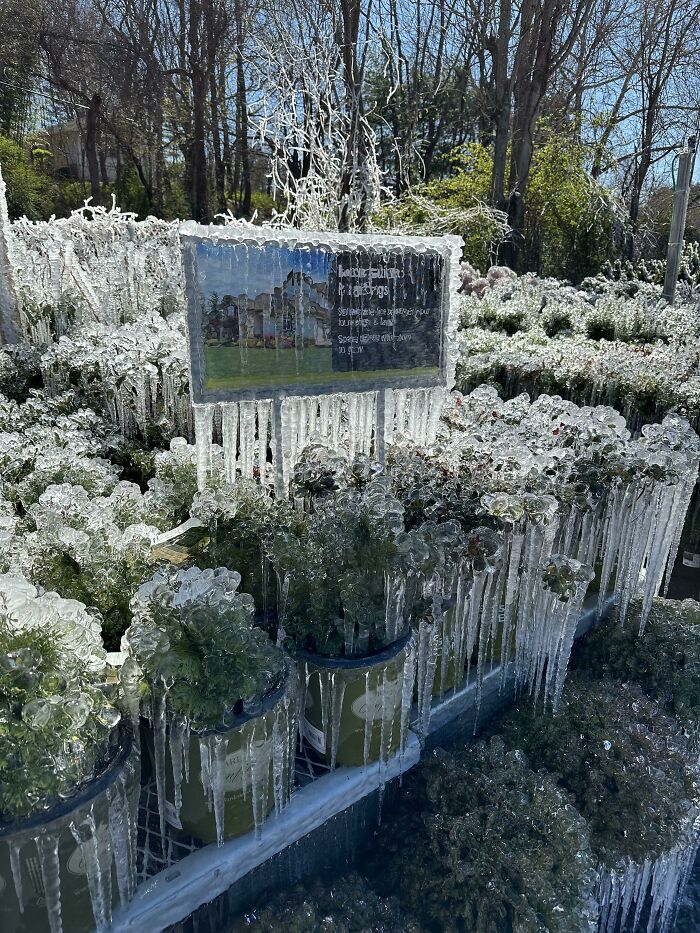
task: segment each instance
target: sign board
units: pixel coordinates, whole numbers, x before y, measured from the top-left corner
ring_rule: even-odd
[[[446,327],[460,241],[456,237],[430,238],[327,234],[199,226],[189,223],[180,228],[185,272],[193,402],[200,403],[397,388],[413,388],[445,385],[447,376]]]

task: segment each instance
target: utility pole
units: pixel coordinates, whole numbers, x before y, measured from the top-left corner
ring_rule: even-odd
[[[689,194],[693,168],[696,144],[696,138],[693,136],[688,139],[687,147],[679,154],[678,172],[674,194],[672,218],[667,253],[667,265],[664,284],[663,296],[671,305],[674,300],[684,240],[684,234]]]

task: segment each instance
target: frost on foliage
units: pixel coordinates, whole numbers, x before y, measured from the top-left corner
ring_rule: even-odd
[[[106,409],[114,425],[126,437],[137,435],[146,436],[154,430],[161,430],[165,436],[179,433],[192,436],[192,414],[189,396],[189,379],[188,358],[185,342],[184,318],[179,314],[166,319],[155,313],[141,315],[136,322],[115,326],[96,324],[83,327],[46,348],[41,359],[42,376],[48,391],[53,395],[71,386],[78,386],[86,396],[96,398]]]
[[[686,415],[697,428],[700,415],[700,377],[697,372],[700,349],[699,300],[668,304],[661,299],[658,287],[630,297],[608,283],[600,290],[577,290],[555,281],[525,276],[512,283],[487,291],[482,299],[465,298],[462,307],[461,356],[458,378],[459,387],[466,391],[486,381],[499,381],[509,397],[525,390],[532,395],[556,390],[580,404],[612,404],[623,413],[631,430],[637,433],[644,422],[660,420],[670,410]]]
[[[7,569],[19,570],[37,585],[79,599],[100,612],[103,636],[110,650],[117,650],[122,633],[129,624],[129,600],[134,590],[150,573],[149,562],[152,545],[160,533],[158,528],[148,523],[149,514],[147,501],[135,484],[120,482],[115,484],[109,496],[90,496],[83,487],[66,484],[49,486],[30,508],[27,520],[35,529],[21,534],[6,534],[0,541],[0,564]]]
[[[509,747],[523,748],[533,767],[543,767],[557,775],[560,785],[573,795],[576,806],[589,823],[592,849],[599,862],[597,900],[600,906],[599,930],[610,933],[620,929],[668,930],[698,847],[698,817],[700,813],[700,786],[697,759],[679,722],[667,716],[636,687],[608,679],[595,680],[576,674],[569,677],[558,712],[554,715],[534,716],[530,710],[519,709],[501,725]]]
[[[656,701],[668,715],[676,717],[683,722],[689,733],[693,749],[700,754],[700,604],[694,600],[674,600],[655,598],[643,634],[639,635],[639,622],[643,601],[637,597],[630,605],[626,623],[621,623],[617,609],[586,638],[577,659],[577,667],[602,675],[608,675],[624,682],[638,683],[647,695]]]
[[[328,888],[319,882],[285,891],[263,904],[250,910],[231,927],[231,933],[320,933],[327,930],[361,930],[365,933],[420,933],[422,927],[402,908],[396,896],[382,898],[369,888],[366,879],[354,872],[336,880]]]
[[[368,876],[381,892],[398,895],[426,929],[561,931],[595,932],[595,867],[586,824],[567,793],[561,790],[551,776],[536,771],[521,752],[506,750],[499,737],[456,751],[435,750],[409,776],[397,813],[387,820],[379,835],[376,855],[368,867]]]

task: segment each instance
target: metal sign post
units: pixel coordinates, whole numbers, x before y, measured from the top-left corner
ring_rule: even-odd
[[[691,180],[695,153],[696,141],[695,137],[689,137],[687,147],[679,154],[678,173],[674,194],[672,218],[667,253],[667,265],[664,284],[663,296],[669,303],[673,303],[679,272],[681,256],[684,243],[684,233]]]

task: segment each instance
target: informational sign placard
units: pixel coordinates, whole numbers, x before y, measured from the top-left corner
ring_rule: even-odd
[[[238,228],[199,227],[191,223],[181,230],[186,284],[193,401],[199,403],[396,388],[426,387],[446,384],[446,325],[454,270],[456,238],[383,237],[267,231],[242,233]]]

